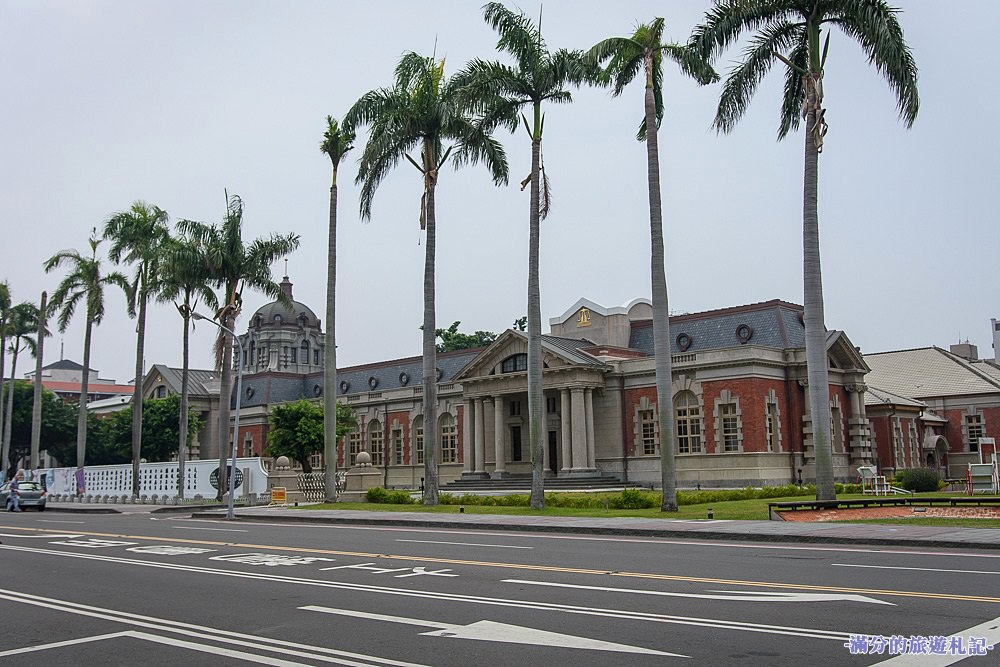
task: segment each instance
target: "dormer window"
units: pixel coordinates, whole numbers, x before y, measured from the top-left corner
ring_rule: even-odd
[[[527,369],[527,355],[523,353],[510,356],[503,360],[501,364],[501,373],[510,373],[528,370]]]
[[[273,318],[274,323],[280,326],[283,322],[283,317],[279,314],[275,314]]]

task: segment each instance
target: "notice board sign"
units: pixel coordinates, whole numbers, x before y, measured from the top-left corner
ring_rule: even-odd
[[[283,504],[287,503],[287,491],[286,487],[271,487],[271,504]]]

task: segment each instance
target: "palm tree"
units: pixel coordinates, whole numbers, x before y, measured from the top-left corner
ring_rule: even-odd
[[[474,60],[458,78],[470,82],[503,100],[485,115],[487,125],[502,125],[513,131],[517,128],[520,110],[526,106],[532,109],[532,121],[521,115],[532,144],[531,175],[521,183],[522,189],[530,183],[529,242],[527,301],[527,380],[529,423],[529,441],[532,475],[531,508],[544,508],[544,491],[543,448],[545,407],[542,381],[541,328],[539,266],[540,220],[547,218],[551,202],[549,182],[544,169],[541,146],[544,123],[542,102],[571,103],[572,96],[565,86],[569,83],[579,83],[590,75],[580,52],[561,50],[551,54],[542,37],[540,28],[522,13],[515,14],[498,2],[484,5],[484,19],[499,33],[498,50],[506,52],[517,62],[516,68],[498,63]]]
[[[338,169],[344,157],[353,147],[354,133],[341,127],[331,116],[327,116],[327,128],[320,146],[321,151],[329,157],[332,167],[332,177],[330,189],[326,313],[327,330],[324,357],[324,427],[325,496],[328,502],[336,502],[337,443],[336,394],[336,329],[335,325],[336,307],[336,245],[337,223]]]
[[[11,299],[10,288],[7,281],[0,282],[0,399],[3,395],[5,364],[6,359],[5,355],[7,323],[10,317]],[[2,436],[5,420],[4,410],[0,409],[0,441],[2,441]],[[0,481],[5,481],[7,477],[3,476]],[[10,382],[13,383],[13,375]]]
[[[423,412],[425,452],[424,504],[438,504],[438,451],[435,301],[436,210],[435,190],[440,170],[451,156],[454,167],[483,161],[496,183],[507,183],[507,163],[503,149],[482,124],[472,121],[471,112],[487,107],[490,100],[472,88],[464,88],[444,75],[444,61],[410,52],[404,55],[396,67],[394,87],[370,91],[357,101],[345,116],[344,125],[350,132],[362,125],[371,125],[370,136],[362,154],[357,181],[361,185],[360,210],[363,218],[370,219],[373,199],[378,186],[392,169],[404,158],[421,173],[424,187],[420,210],[420,227],[426,230],[423,294],[422,358]],[[409,154],[418,150],[416,159]]]
[[[82,468],[85,463],[87,428],[87,400],[93,327],[100,324],[105,314],[105,288],[112,285],[120,287],[129,299],[131,288],[128,279],[119,272],[104,273],[97,252],[100,242],[94,229],[89,242],[91,253],[89,257],[82,255],[76,250],[61,251],[47,260],[44,266],[46,272],[50,272],[64,263],[69,264],[69,271],[52,295],[50,307],[53,311],[59,311],[58,324],[60,332],[65,332],[81,300],[85,303],[85,327],[83,361],[78,417],[77,452],[77,467]]]
[[[241,310],[243,289],[249,287],[290,306],[290,301],[271,276],[271,264],[295,250],[299,244],[299,236],[291,233],[285,235],[273,234],[268,238],[258,238],[246,246],[242,239],[243,203],[237,194],[231,197],[227,195],[227,214],[220,225],[211,225],[182,219],[178,225],[181,232],[190,236],[201,247],[212,284],[224,290],[223,299],[216,316],[222,326],[234,331],[236,320]],[[226,487],[226,448],[230,426],[230,402],[232,394],[233,344],[232,336],[220,329],[216,344],[216,367],[221,369],[221,381],[218,438],[219,469],[217,498],[221,499]]]
[[[668,293],[664,263],[664,248],[659,167],[658,129],[663,116],[662,79],[662,60],[667,58],[677,63],[685,73],[704,85],[718,80],[718,76],[710,66],[692,50],[676,44],[663,43],[664,19],[658,17],[648,24],[639,24],[631,37],[613,37],[600,42],[587,54],[598,62],[609,61],[600,78],[602,83],[613,85],[613,95],[618,96],[640,71],[644,73],[644,116],[637,135],[638,139],[645,141],[647,149],[647,169],[651,243],[651,289],[653,305],[653,334],[661,463],[662,511],[677,511],[671,351],[670,344]]]
[[[6,480],[9,463],[11,431],[14,398],[13,383],[16,377],[17,360],[20,353],[26,350],[34,354],[35,348],[35,342],[30,336],[37,331],[39,315],[38,308],[34,303],[24,302],[10,308],[9,318],[6,324],[6,332],[9,343],[8,349],[12,356],[11,375],[11,381],[6,398],[6,416],[3,427],[2,438],[2,458],[3,476]]]
[[[182,348],[182,370],[179,423],[178,476],[178,498],[184,499],[185,466],[187,458],[187,445],[189,414],[189,341],[192,315],[200,300],[213,310],[218,308],[218,299],[209,285],[210,276],[207,263],[197,243],[188,236],[169,239],[164,245],[157,299],[161,301],[173,301],[183,321]]]
[[[30,448],[30,470],[38,469],[41,438],[42,397],[42,375],[44,339],[50,334],[47,328],[48,310],[48,294],[44,290],[41,294],[40,304],[38,311],[37,328],[35,338],[35,353],[36,363],[33,392],[32,422]]]
[[[818,228],[818,159],[828,127],[825,118],[823,83],[824,69],[829,47],[830,31],[823,42],[823,26],[836,27],[859,45],[886,80],[896,97],[899,116],[910,128],[919,110],[916,65],[896,16],[898,11],[883,0],[717,0],[702,24],[696,28],[689,43],[706,59],[725,49],[746,32],[754,33],[741,61],[726,78],[713,126],[719,131],[729,133],[744,114],[759,83],[774,64],[780,61],[786,68],[778,134],[779,140],[798,127],[800,114],[805,118],[805,137],[803,199],[803,246],[804,312],[808,384],[816,468],[817,499],[835,499],[830,432],[829,386]]]
[[[134,265],[129,310],[130,314],[137,317],[137,332],[133,398],[132,403],[132,497],[139,497],[139,470],[141,455],[142,411],[143,400],[142,389],[146,316],[147,303],[150,297],[155,295],[164,242],[169,237],[168,214],[160,208],[137,200],[128,210],[115,213],[106,221],[103,232],[104,238],[110,240],[109,258],[117,264],[125,263]]]

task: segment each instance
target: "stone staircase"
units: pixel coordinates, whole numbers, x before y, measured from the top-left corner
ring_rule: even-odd
[[[531,475],[512,475],[503,479],[467,480],[460,479],[443,485],[440,490],[445,493],[457,495],[468,493],[502,493],[506,492],[529,493],[531,488]],[[614,491],[626,488],[641,488],[642,485],[630,482],[626,483],[616,476],[604,474],[583,477],[546,477],[544,481],[545,492],[562,491]]]

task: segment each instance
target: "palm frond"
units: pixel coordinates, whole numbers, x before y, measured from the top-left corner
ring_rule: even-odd
[[[786,67],[784,90],[782,101],[778,134],[778,140],[783,139],[790,131],[797,130],[799,126],[805,94],[803,78],[799,70],[807,70],[809,58],[807,40],[801,40],[786,57],[795,67]]]
[[[792,4],[786,0],[716,0],[714,6],[706,13],[704,21],[694,29],[688,44],[702,59],[711,62],[717,53],[726,49],[739,39],[741,34],[758,30],[767,25],[775,23],[787,23],[800,14]]]

